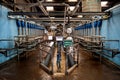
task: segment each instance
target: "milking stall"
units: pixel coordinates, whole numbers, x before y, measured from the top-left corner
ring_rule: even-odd
[[[120,31],[120,0],[0,0],[0,80],[120,80]]]

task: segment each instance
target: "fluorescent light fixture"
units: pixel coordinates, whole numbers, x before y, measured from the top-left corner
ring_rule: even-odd
[[[50,29],[54,30],[58,27],[52,25],[51,27],[50,25]]]
[[[63,36],[56,36],[56,41],[63,41]]]
[[[73,18],[71,17],[69,17],[71,19]],[[66,17],[67,20],[68,18],[68,17]]]
[[[48,36],[48,40],[53,40],[53,36]]]
[[[46,30],[44,30],[44,33],[48,33],[48,31]]]
[[[103,7],[107,7],[107,5],[108,1],[101,1],[101,6]]]
[[[48,6],[46,7],[47,11],[54,11],[54,7],[52,6]]]
[[[55,17],[50,17],[51,19],[55,19]]]
[[[83,16],[84,15],[79,15],[76,17],[82,18]]]
[[[77,0],[68,0],[68,2],[77,2]]]
[[[72,17],[69,18],[72,19]]]
[[[46,2],[53,2],[53,0],[46,0]]]
[[[76,6],[70,6],[70,11],[73,11],[75,7]]]

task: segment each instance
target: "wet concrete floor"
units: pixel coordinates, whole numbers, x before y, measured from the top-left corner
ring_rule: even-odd
[[[120,70],[116,68],[109,65],[104,64],[100,64],[99,60],[94,58],[90,55],[89,54],[88,52],[84,51],[81,49],[80,52],[80,57],[79,55],[80,60],[79,61],[79,65],[70,75],[66,76],[55,76],[49,75],[45,72],[39,67],[39,60],[40,62],[39,55],[39,51],[37,50],[30,53],[31,55],[26,59],[20,60],[19,62],[15,61],[13,61],[9,63],[8,63],[1,68],[0,69],[0,80],[120,80]]]

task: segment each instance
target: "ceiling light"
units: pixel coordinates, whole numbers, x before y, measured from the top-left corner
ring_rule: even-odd
[[[84,15],[79,15],[76,17],[82,18],[83,16]]]
[[[53,2],[53,0],[46,0],[46,2]]]
[[[103,7],[107,7],[107,5],[108,1],[101,1],[101,6]]]
[[[51,19],[55,19],[55,17],[50,17]]]
[[[68,0],[68,2],[77,2],[77,0]]]
[[[70,11],[73,11],[75,7],[76,6],[70,6]]]
[[[72,17],[69,17],[69,19],[72,19]],[[68,17],[65,18],[68,19]]]
[[[72,19],[72,17],[69,18]]]
[[[46,7],[47,11],[54,11],[54,7],[52,6],[48,6]]]

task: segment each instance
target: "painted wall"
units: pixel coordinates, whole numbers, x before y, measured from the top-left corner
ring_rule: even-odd
[[[14,36],[18,36],[18,27],[19,29],[20,27],[20,35],[27,35],[34,36],[38,36],[44,33],[43,30],[44,32],[44,28],[40,26],[34,26],[34,29],[32,25],[31,27],[33,28],[29,28],[30,30],[29,34],[25,32],[27,31],[25,30],[28,30],[28,25],[24,26],[23,29],[23,33],[22,31],[22,27],[21,26],[19,27],[18,26],[16,23],[16,21],[17,20],[8,18],[7,13],[8,15],[8,11],[12,11],[10,10],[9,9],[5,7],[0,5],[0,39],[10,39],[14,40]],[[15,50],[10,50],[12,51],[8,51],[8,55],[11,55],[7,57],[0,53],[0,64],[3,63],[8,60],[16,56],[17,54],[16,55],[17,51]],[[0,41],[0,48],[14,48],[14,41]],[[21,52],[22,51],[18,52],[21,53]]]
[[[120,52],[120,11],[120,7],[118,7],[112,10],[111,11],[112,15],[109,19],[105,20],[102,20],[102,25],[98,27],[100,27],[100,35],[106,38],[104,39],[107,40],[119,40],[119,41],[108,41],[104,43],[105,48],[112,49],[118,49]],[[111,61],[116,64],[120,66],[120,54],[114,55],[116,56],[112,58],[112,53],[109,51],[105,51],[104,50],[105,54],[104,56]],[[75,34],[79,36],[84,33],[83,30],[86,30],[81,26],[79,26],[74,29],[78,32]],[[92,33],[92,30],[89,30],[89,34]],[[87,35],[90,36],[92,35]],[[107,55],[109,56],[106,56]]]
[[[16,21],[8,18],[7,16],[7,12],[10,11],[9,9],[5,8],[6,7],[0,5],[0,39],[14,39],[14,35],[15,37],[18,33],[16,23]],[[9,41],[1,42],[0,40],[0,48],[13,48],[14,46],[14,42],[13,41]],[[11,58],[15,56],[16,55],[9,56],[11,57],[6,57],[2,54],[0,54],[0,63],[6,62],[5,61],[10,59]],[[12,53],[10,52],[11,55],[13,52],[12,50]]]
[[[105,39],[110,40],[120,40],[120,7],[116,8],[111,11],[112,13],[112,17],[107,20],[103,20],[101,30],[101,35],[105,37]],[[116,42],[114,41],[112,42],[107,42],[105,43],[106,47],[114,49],[119,49],[120,51],[120,42]],[[120,54],[117,55],[113,58],[106,57],[108,58],[108,59],[119,65],[120,65]],[[109,54],[112,54],[107,52],[106,54],[111,55]]]

